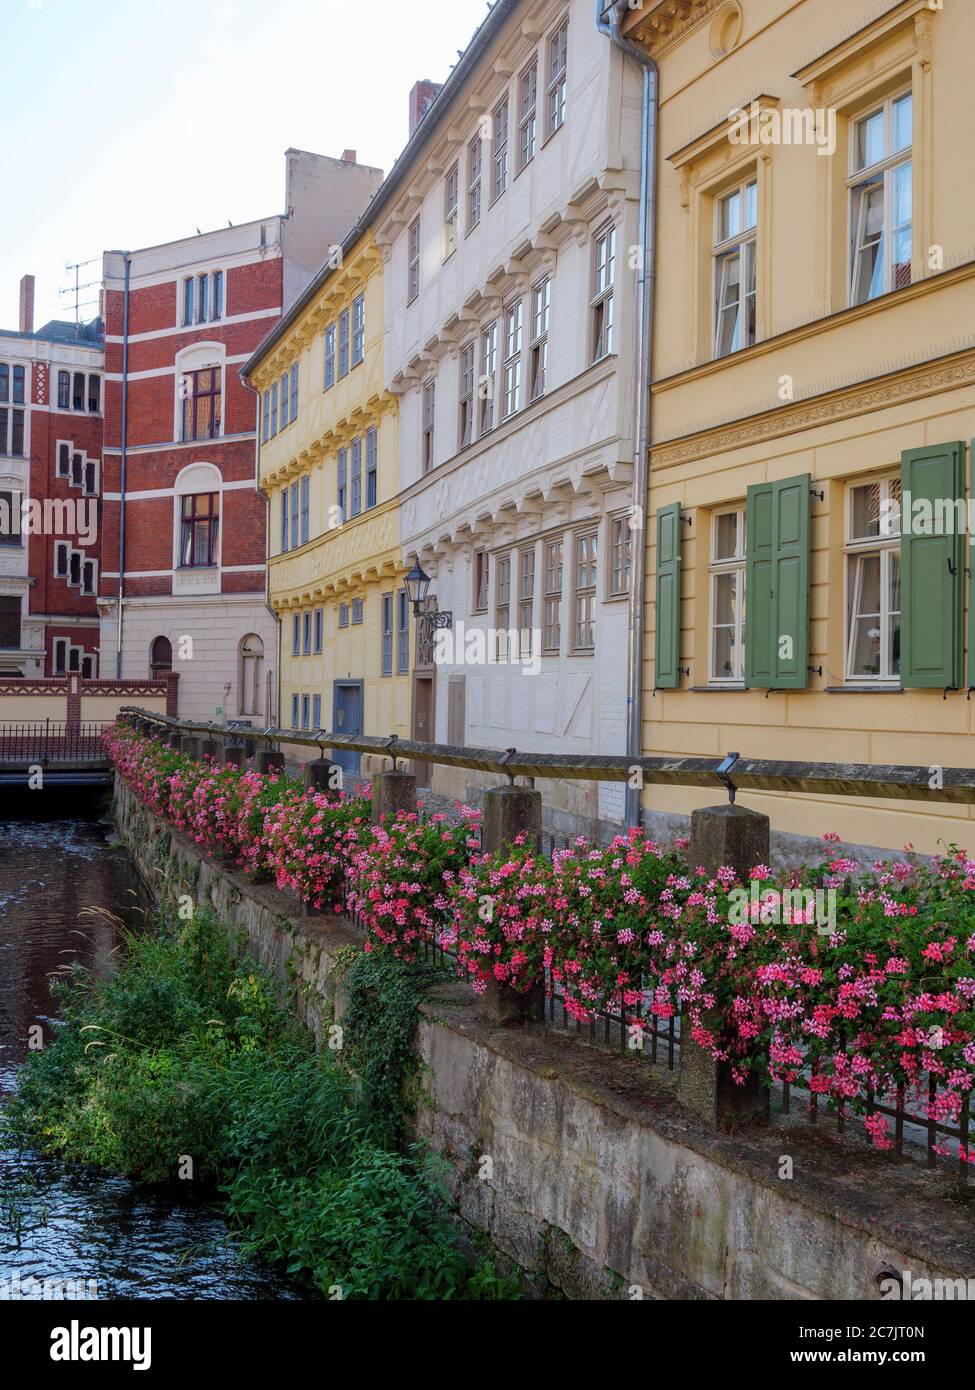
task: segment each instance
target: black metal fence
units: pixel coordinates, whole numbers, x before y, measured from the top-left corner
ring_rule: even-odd
[[[112,725],[100,722],[72,722],[56,720],[45,720],[30,722],[0,722],[0,763],[22,765],[35,763],[42,766],[60,763],[102,763],[108,761],[102,742],[103,731]]]

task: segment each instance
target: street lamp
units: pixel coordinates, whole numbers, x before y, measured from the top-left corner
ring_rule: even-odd
[[[424,605],[430,588],[431,580],[421,567],[417,555],[412,570],[405,576],[404,583],[408,597],[412,604],[413,611],[418,623],[422,622],[431,629],[447,629],[452,627],[452,613],[447,611],[426,612]]]

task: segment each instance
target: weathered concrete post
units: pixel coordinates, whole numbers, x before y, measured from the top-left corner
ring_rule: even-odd
[[[513,785],[490,789],[485,795],[482,834],[482,852],[497,853],[514,844],[521,835],[539,853],[542,815],[542,795],[529,787],[520,787]],[[545,1003],[544,984],[538,984],[526,992],[517,992],[491,980],[480,1000],[482,1012],[489,1021],[501,1026],[526,1023],[533,1020],[543,1020]]]
[[[394,821],[399,813],[415,814],[417,809],[417,800],[416,796],[417,780],[413,774],[397,770],[390,770],[375,774],[372,781],[372,824],[377,825],[385,821]]]
[[[326,794],[341,789],[342,783],[342,770],[338,764],[323,756],[305,765],[303,776],[304,787],[306,792]]]
[[[242,743],[224,740],[221,760],[224,766],[231,765],[238,767],[243,767],[246,757],[246,749]]]
[[[180,751],[186,756],[195,759],[200,758],[200,748],[201,742],[199,738],[193,735],[187,734],[183,734],[180,738]]]
[[[716,1061],[690,1038],[689,1020],[682,1020],[682,1031],[677,1093],[679,1100],[713,1128],[722,1129],[747,1123],[760,1123],[766,1120],[766,1104],[763,1089],[757,1076],[751,1073],[743,1086],[734,1082],[729,1064]],[[754,866],[768,862],[770,847],[770,822],[767,816],[733,804],[693,811],[689,861],[692,868],[701,865],[711,876],[724,866],[733,868],[741,881],[748,884]],[[717,1028],[721,1020],[715,1015],[703,1021]]]
[[[166,737],[166,742],[171,749],[180,750],[182,743],[182,736],[178,729],[169,731]]]
[[[221,746],[218,740],[208,733],[202,737],[200,745],[200,753],[201,757],[210,757],[218,761],[220,760],[221,750]]]
[[[285,764],[284,755],[278,750],[264,746],[258,754],[257,765],[259,771],[264,774],[283,771]]]

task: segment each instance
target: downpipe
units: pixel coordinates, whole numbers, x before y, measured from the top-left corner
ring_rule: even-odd
[[[643,740],[646,581],[646,533],[649,493],[649,451],[651,439],[651,380],[656,241],[656,212],[659,75],[654,59],[622,34],[621,20],[634,7],[625,0],[596,0],[596,29],[643,68],[643,96],[640,179],[639,260],[637,275],[637,305],[634,428],[634,478],[631,514],[632,556],[628,630],[626,754],[633,762],[641,756]],[[630,828],[641,825],[642,789],[627,784],[625,795],[625,821]]]

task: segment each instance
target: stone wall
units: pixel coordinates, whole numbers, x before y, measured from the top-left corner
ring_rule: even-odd
[[[622,1058],[542,1025],[501,1029],[484,1020],[466,985],[443,985],[422,1008],[417,1043],[424,1067],[415,1128],[450,1160],[453,1187],[463,1215],[515,1261],[575,1298],[879,1299],[878,1278],[909,1269],[915,1278],[975,1278],[975,1230],[971,1209],[943,1174],[857,1146],[841,1145],[826,1123],[714,1135],[677,1103],[672,1076],[637,1057]],[[338,953],[361,940],[338,919],[303,917],[298,903],[272,888],[251,885],[150,816],[121,783],[116,783],[116,817],[120,835],[150,888],[161,901],[189,893],[244,930],[254,955],[289,985],[297,1012],[320,1038],[324,1025],[342,1016],[343,1002],[335,968]],[[793,1177],[780,1178],[785,1156],[792,1159]]]

